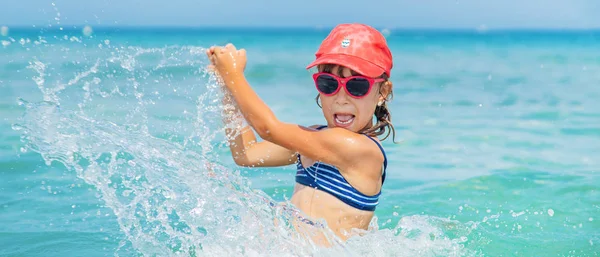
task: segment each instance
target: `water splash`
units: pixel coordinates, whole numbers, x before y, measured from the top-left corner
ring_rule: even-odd
[[[427,216],[403,217],[394,229],[378,229],[377,218],[373,220],[370,229],[344,243],[334,240],[334,246],[326,249],[317,247],[303,234],[317,232],[333,236],[330,230],[316,228],[312,231],[297,231],[292,224],[299,211],[287,202],[277,203],[261,191],[254,189],[239,172],[222,164],[219,152],[223,146],[222,114],[231,106],[222,106],[223,91],[205,69],[204,48],[189,46],[181,47],[147,48],[119,46],[100,41],[97,48],[85,48],[82,44],[95,45],[85,37],[82,42],[70,40],[71,49],[60,49],[49,44],[37,44],[42,54],[29,62],[33,80],[42,95],[42,101],[19,100],[26,110],[21,120],[13,128],[20,131],[26,149],[40,153],[47,163],[59,162],[87,183],[94,186],[107,206],[113,210],[125,239],[120,246],[129,242],[140,254],[154,256],[326,256],[333,255],[356,256],[460,256],[477,254],[464,248],[466,238],[476,226]]]

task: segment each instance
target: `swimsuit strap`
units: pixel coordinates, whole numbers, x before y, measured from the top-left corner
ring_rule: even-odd
[[[381,144],[376,140],[369,136],[365,135],[366,136],[374,142],[375,142],[381,151],[384,157],[384,169],[388,168],[387,167],[387,157],[385,152]]]
[[[382,146],[378,141],[367,135],[365,135],[366,137],[370,139],[377,144],[377,145],[381,151],[383,155],[384,159],[383,165],[384,165],[382,173],[382,185],[385,180],[386,176],[387,162],[387,157],[385,151]]]

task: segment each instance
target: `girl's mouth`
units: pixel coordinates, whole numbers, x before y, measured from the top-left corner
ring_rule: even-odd
[[[334,121],[337,127],[348,127],[354,120],[355,116],[351,114],[334,114]]]

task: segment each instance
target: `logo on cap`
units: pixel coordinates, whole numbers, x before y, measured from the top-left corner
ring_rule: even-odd
[[[343,40],[342,40],[341,44],[342,48],[346,48],[346,47],[350,46],[350,41],[349,39],[345,39]]]

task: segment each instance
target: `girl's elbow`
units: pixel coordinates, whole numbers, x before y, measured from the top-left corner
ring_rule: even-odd
[[[237,166],[240,166],[245,167],[247,164],[246,160],[244,159],[246,158],[241,158],[237,157],[239,158],[233,158],[234,161]]]
[[[255,124],[254,129],[257,133],[262,139],[267,141],[271,141],[273,136],[273,132],[277,124],[277,122],[273,121],[264,121],[266,122],[261,122],[257,124]]]
[[[250,162],[247,158],[239,157],[237,158],[233,158],[234,162],[237,166],[244,167],[254,167],[255,165]]]

